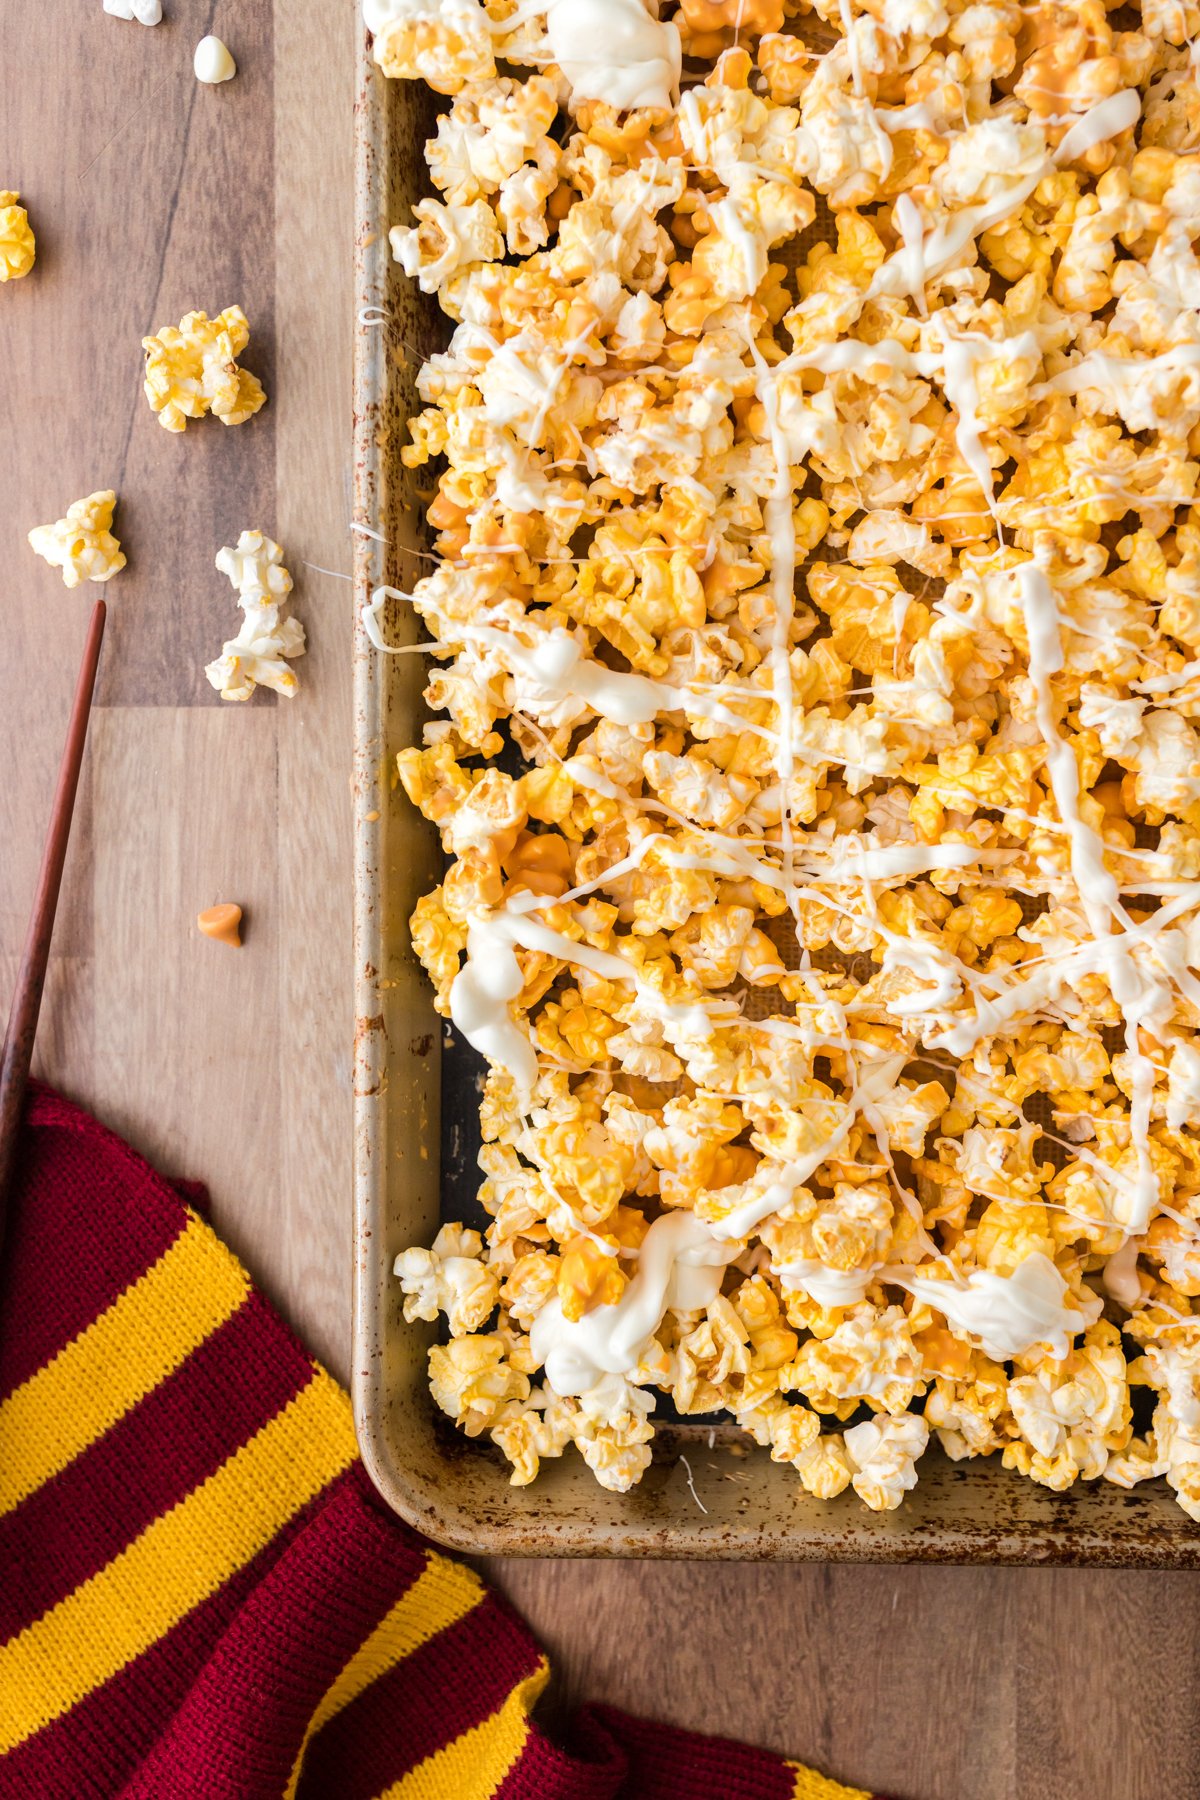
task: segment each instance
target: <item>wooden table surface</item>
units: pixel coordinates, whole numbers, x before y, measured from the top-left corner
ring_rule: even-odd
[[[15,969],[92,589],[71,592],[26,546],[26,532],[96,488],[115,487],[128,568],[109,585],[110,625],[39,1043],[39,1071],[100,1114],[167,1171],[208,1181],[219,1227],[317,1353],[343,1378],[348,1364],[351,1181],[350,410],[354,0],[164,0],[170,18],[154,31],[104,15],[100,0],[0,0],[0,184],[21,189],[39,238],[35,274],[0,290],[0,563],[4,617],[0,710],[0,998]],[[1197,1712],[1200,1588],[1188,1574],[537,1562],[492,1564],[491,1573],[542,1634],[557,1667],[554,1707],[587,1696],[777,1747],[853,1782],[917,1800],[1180,1800],[1200,1794]],[[201,673],[237,624],[232,591],[212,560],[248,526],[282,541],[311,643],[296,700],[222,706]],[[246,362],[267,384],[269,407],[240,429],[205,420],[174,438],[156,424],[141,393],[141,336],[197,307],[213,313],[238,302],[253,326]],[[226,38],[240,63],[235,83],[207,90],[190,73],[193,44],[210,29]],[[224,898],[246,907],[246,947],[236,954],[198,937],[195,913]]]

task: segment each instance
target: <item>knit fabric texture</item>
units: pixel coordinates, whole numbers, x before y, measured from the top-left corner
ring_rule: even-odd
[[[869,1796],[770,1753],[649,1723],[599,1705],[581,1710],[561,1746],[530,1717],[549,1666],[525,1625],[473,1572],[434,1550],[384,1508],[358,1460],[348,1397],[308,1355],[195,1209],[199,1191],[174,1188],[113,1134],[50,1089],[34,1086],[28,1104],[0,1282],[0,1797],[4,1800],[378,1800],[869,1800]]]

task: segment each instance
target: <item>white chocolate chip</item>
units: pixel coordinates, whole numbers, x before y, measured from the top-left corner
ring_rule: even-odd
[[[197,46],[194,57],[194,71],[197,80],[206,85],[217,85],[232,79],[237,73],[236,64],[227,46],[217,37],[210,35],[203,38]]]
[[[146,26],[153,26],[161,22],[162,16],[161,0],[103,0],[103,9],[108,15],[127,20],[136,20]]]

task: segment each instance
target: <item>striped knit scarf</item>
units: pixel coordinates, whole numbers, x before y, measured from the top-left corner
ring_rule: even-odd
[[[199,1215],[200,1191],[174,1189],[118,1139],[64,1099],[40,1087],[31,1096],[0,1291],[0,1797],[4,1800],[265,1800],[615,1800],[870,1800],[867,1796],[768,1753],[655,1725],[596,1706],[576,1717],[568,1748],[560,1748],[530,1717],[548,1665],[522,1622],[466,1568],[438,1554],[383,1509],[358,1462],[347,1396],[308,1356]]]

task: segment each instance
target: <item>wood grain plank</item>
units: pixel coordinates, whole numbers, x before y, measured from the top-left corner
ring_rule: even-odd
[[[910,1800],[1013,1800],[1016,1718],[1011,1622],[1013,1591],[1003,1572],[969,1569],[893,1569],[742,1565],[509,1562],[492,1570],[511,1599],[529,1617],[550,1648],[557,1676],[555,1702],[562,1714],[581,1701],[599,1697],[637,1713],[706,1731],[737,1736],[807,1760],[846,1781]]]
[[[60,618],[53,632],[42,631],[42,669],[36,681],[22,682],[18,649],[8,646],[4,654],[5,690],[0,706],[0,753],[5,753],[6,778],[0,784],[0,878],[0,955],[17,955],[25,938],[38,870],[38,850],[45,837],[70,710],[72,683],[79,664],[91,609],[87,604]],[[76,799],[72,835],[55,927],[54,956],[76,959],[90,956],[93,813],[90,758],[85,755]],[[11,609],[21,638],[24,608],[15,597]]]
[[[1022,1574],[1017,1684],[1020,1721],[1016,1794],[1036,1794],[1039,1800],[1080,1800],[1093,1795],[1111,1800],[1195,1800],[1200,1793],[1200,1730],[1196,1701],[1200,1639],[1200,1584],[1193,1575],[1165,1573],[1050,1571],[1036,1575]]]
[[[61,7],[6,8],[4,40],[12,73],[3,99],[5,181],[20,185],[38,239],[39,259],[30,278],[7,286],[0,314],[0,432],[6,445],[21,443],[20,506],[0,508],[0,563],[23,597],[15,622],[23,667],[37,668],[44,617],[84,605],[24,542],[29,527],[60,517],[69,503],[97,488],[113,487],[120,497],[116,528],[130,561],[107,590],[113,603],[97,704],[220,704],[201,673],[238,622],[229,584],[212,568],[216,551],[247,525],[273,526],[274,425],[270,406],[241,428],[200,420],[178,437],[161,430],[142,393],[142,337],[196,307],[212,313],[235,301],[245,307],[253,332],[246,363],[275,391],[272,8],[226,0],[175,0],[162,25],[151,30],[112,18],[89,0],[71,8],[72,55],[64,56]],[[190,62],[197,39],[213,28],[227,31],[240,61],[237,83],[211,90],[195,82]]]
[[[94,1020],[90,1099],[103,1116],[169,1174],[202,1178],[209,1184],[217,1227],[269,1284],[278,1264],[280,1142],[286,1123],[281,1108],[278,1014],[280,956],[278,882],[270,820],[276,803],[275,709],[225,705],[222,709],[110,708],[93,719],[92,756],[96,818],[94,904]],[[244,948],[236,951],[201,936],[194,923],[200,910],[223,899],[235,901],[245,909]]]
[[[288,953],[280,993],[280,1030],[289,1051],[284,1072],[291,1123],[280,1144],[283,1215],[281,1280],[314,1347],[341,1379],[348,1379],[351,1252],[352,1088],[352,849],[350,801],[352,586],[349,500],[353,210],[348,191],[353,160],[353,78],[349,47],[356,6],[330,7],[325,0],[292,0],[277,8],[275,193],[277,305],[282,375],[276,408],[279,527],[296,581],[297,610],[305,619],[310,649],[300,668],[302,691],[294,704],[278,707],[280,935]],[[337,55],[313,52],[328,39],[331,18],[338,18]]]
[[[92,1065],[94,1004],[91,958],[52,954],[48,965],[32,1069],[33,1076],[73,1093]],[[15,982],[19,959],[14,953],[0,954],[0,995],[6,1003]]]

